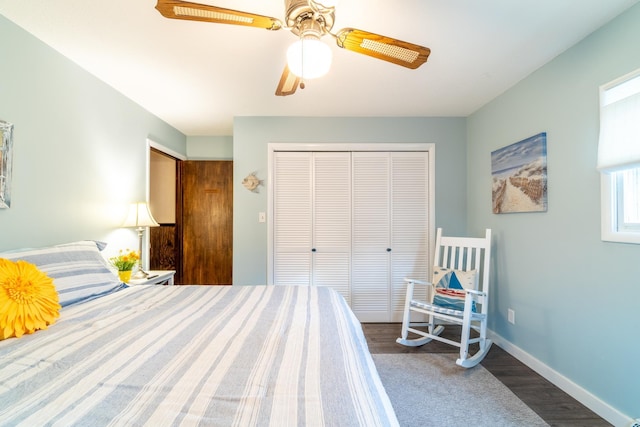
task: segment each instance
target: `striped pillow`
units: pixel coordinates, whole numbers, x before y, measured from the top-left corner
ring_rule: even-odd
[[[4,258],[16,261],[23,260],[36,265],[45,274],[52,278],[59,296],[59,302],[62,307],[75,303],[95,298],[112,292],[127,286],[120,282],[116,274],[110,270],[104,258],[99,252],[107,245],[101,242],[89,241],[81,241],[48,247],[9,252],[0,254]]]
[[[445,308],[462,311],[464,310],[465,294],[464,289],[475,289],[477,270],[466,271],[451,269],[435,266],[433,276],[433,282],[435,289],[433,300],[433,304]],[[472,312],[476,312],[476,306],[474,301],[472,307]]]

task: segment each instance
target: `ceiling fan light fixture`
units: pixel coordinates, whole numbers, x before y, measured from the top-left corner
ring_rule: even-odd
[[[287,61],[290,71],[297,76],[304,80],[317,78],[326,74],[331,66],[332,54],[330,47],[321,41],[319,36],[312,34],[306,34],[288,48],[287,55]]]

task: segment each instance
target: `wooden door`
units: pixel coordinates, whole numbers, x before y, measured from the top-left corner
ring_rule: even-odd
[[[232,247],[233,237],[232,233],[233,201],[233,163],[229,161],[182,161],[181,166],[181,193],[182,197],[181,222],[182,247],[181,254],[181,273],[178,284],[219,285],[232,285]]]

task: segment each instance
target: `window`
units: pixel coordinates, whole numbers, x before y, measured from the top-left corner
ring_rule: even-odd
[[[602,240],[640,244],[640,70],[631,74],[601,87],[600,94],[600,137],[598,149],[598,169],[602,175]]]
[[[617,219],[618,229],[622,231],[635,232],[640,233],[640,168],[634,168],[615,173],[616,179],[616,189],[618,190],[617,199],[618,204],[617,209],[618,214]]]

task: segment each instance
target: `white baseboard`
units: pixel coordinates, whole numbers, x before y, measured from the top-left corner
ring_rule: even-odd
[[[494,343],[549,381],[610,423],[617,427],[626,427],[631,425],[634,420],[629,416],[622,413],[572,381],[504,338],[492,331],[488,331],[488,336]]]

